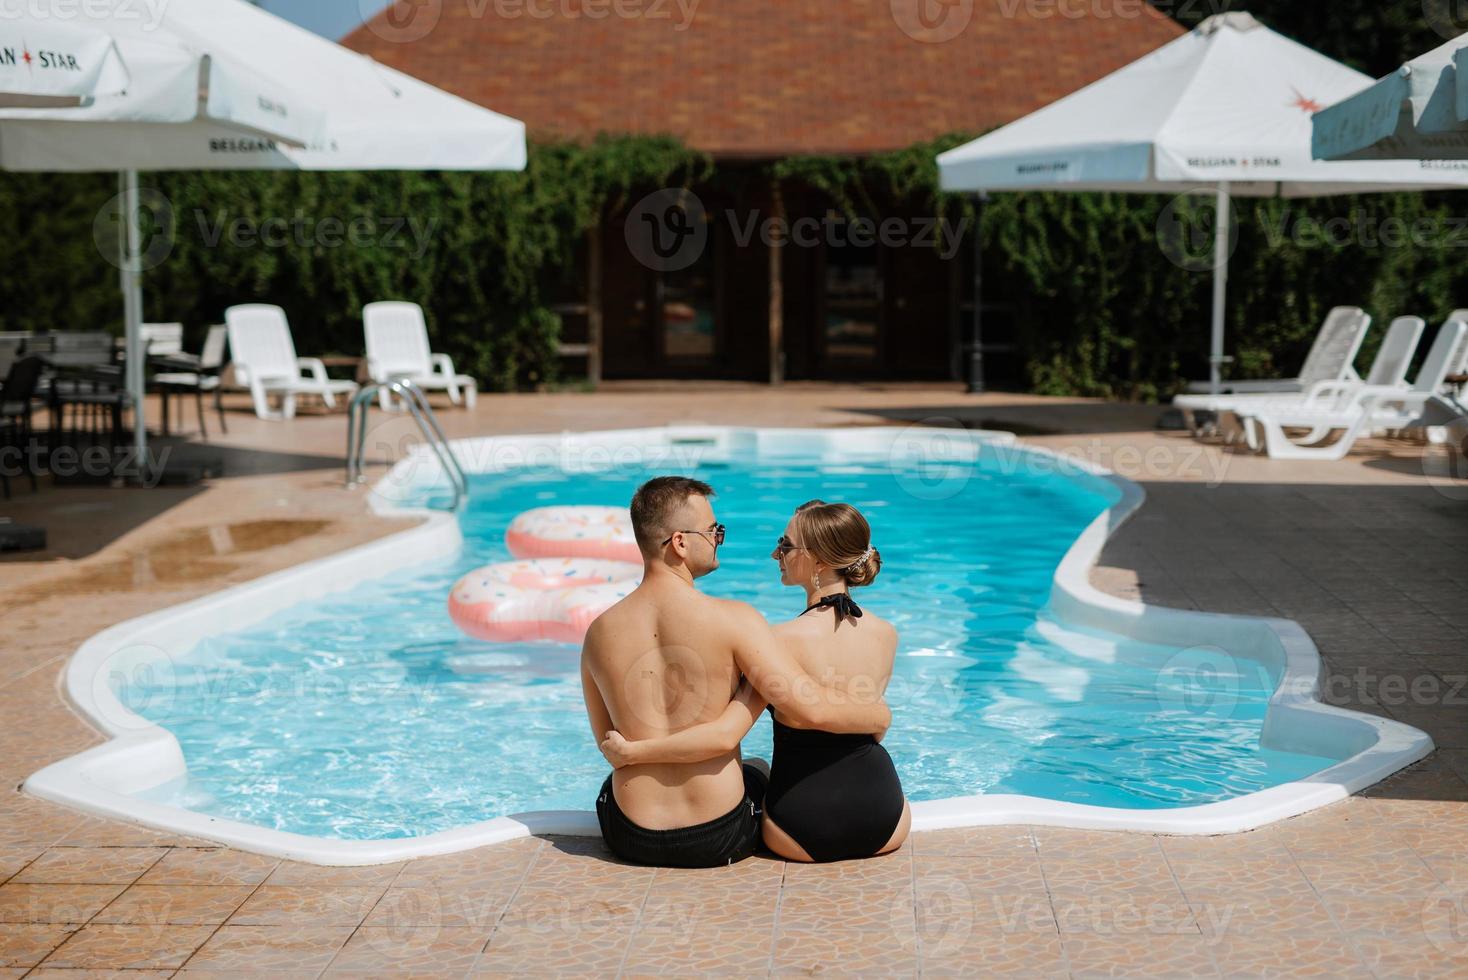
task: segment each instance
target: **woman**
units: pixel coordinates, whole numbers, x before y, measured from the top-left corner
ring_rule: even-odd
[[[805,862],[824,862],[866,857],[897,850],[908,836],[912,816],[890,756],[873,735],[844,735],[789,727],[774,711],[774,750],[762,828],[765,845],[782,858]],[[871,584],[881,568],[880,554],[871,546],[869,522],[851,505],[812,501],[797,509],[771,556],[778,562],[783,585],[804,587],[807,609],[798,617],[773,629],[779,641],[807,673],[829,687],[860,700],[879,700],[891,679],[898,637],[893,625],[857,606],[849,590]],[[745,683],[721,719],[668,736],[631,742],[610,731],[601,749],[615,768],[634,764],[695,762],[734,750],[767,704]]]

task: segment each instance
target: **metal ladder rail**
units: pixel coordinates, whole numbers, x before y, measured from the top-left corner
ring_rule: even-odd
[[[355,394],[349,407],[347,443],[347,487],[355,486],[365,481],[366,420],[373,400],[385,389],[401,398],[437,459],[453,490],[452,510],[459,510],[468,494],[468,484],[466,476],[421,388],[406,378],[387,382],[368,384]]]

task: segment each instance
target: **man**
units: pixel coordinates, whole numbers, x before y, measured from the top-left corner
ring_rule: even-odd
[[[806,727],[845,733],[884,733],[892,718],[885,704],[856,704],[822,687],[780,649],[765,619],[748,604],[705,596],[693,582],[718,568],[717,551],[725,536],[709,502],[715,491],[704,482],[680,477],[660,477],[639,487],[631,503],[632,525],[646,566],[641,586],[594,622],[582,648],[582,682],[593,735],[599,741],[614,729],[632,740],[660,736],[718,718],[730,704],[743,677],[784,716]],[[753,853],[759,841],[766,772],[742,763],[737,749],[722,756],[697,762],[631,766],[615,770],[603,785],[596,807],[603,835],[612,851],[630,862],[675,867],[712,867],[739,861]]]

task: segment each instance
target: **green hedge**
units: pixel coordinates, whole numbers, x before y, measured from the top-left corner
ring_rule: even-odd
[[[201,173],[144,175],[168,204],[160,213],[172,251],[145,276],[147,318],[185,321],[195,338],[232,303],[266,300],[286,307],[303,351],[360,352],[360,307],[375,298],[418,300],[429,312],[434,344],[493,388],[514,388],[554,380],[557,319],[548,309],[576,273],[575,256],[593,222],[656,187],[751,179],[748,169],[714,174],[709,160],[670,139],[606,138],[587,146],[535,145],[525,174],[401,174]],[[1206,369],[1211,275],[1177,267],[1158,242],[1165,197],[1055,194],[995,195],[983,219],[991,290],[1014,305],[1028,386],[1039,392],[1158,399]],[[1456,229],[1457,194],[1376,196],[1298,202],[1241,200],[1229,306],[1229,334],[1238,376],[1288,373],[1296,367],[1328,306],[1363,304],[1381,321],[1407,311],[1437,321],[1459,305],[1468,306],[1468,234]],[[120,329],[117,272],[101,254],[113,239],[104,204],[116,193],[115,176],[0,174],[0,329]],[[862,214],[937,212],[959,221],[971,208],[968,199],[938,193],[933,155],[962,139],[955,136],[897,153],[862,159],[805,158],[782,161],[773,168],[778,177],[825,190],[837,206]],[[1415,241],[1372,244],[1371,234],[1424,221]],[[1353,225],[1324,242],[1308,222],[1347,217]],[[1186,199],[1178,210],[1185,226],[1207,199]]]

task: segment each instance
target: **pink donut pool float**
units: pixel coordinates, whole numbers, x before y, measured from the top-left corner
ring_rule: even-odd
[[[642,565],[627,562],[565,557],[532,559],[492,564],[475,570],[462,577],[449,592],[448,615],[460,630],[472,637],[492,642],[548,641],[580,644],[593,620],[633,590],[641,579]]]
[[[625,507],[589,506],[552,506],[525,511],[512,521],[506,533],[506,543],[511,555],[521,559],[556,557],[570,557],[629,562],[640,565],[643,560],[635,541],[628,512]]]

